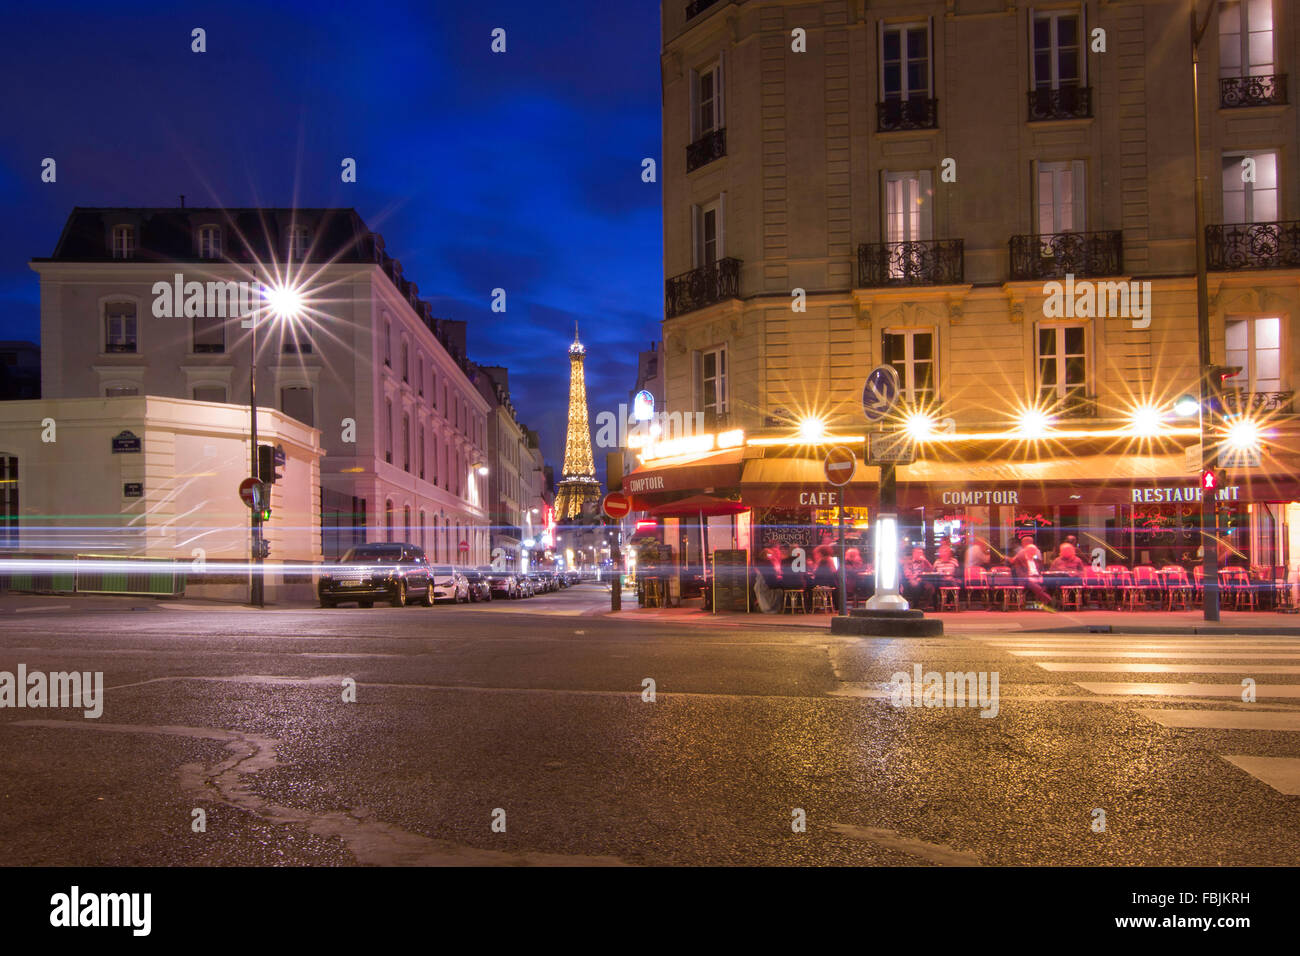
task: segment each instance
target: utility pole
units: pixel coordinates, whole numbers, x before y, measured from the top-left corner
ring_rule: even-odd
[[[1217,467],[1217,449],[1213,440],[1214,412],[1212,406],[1218,390],[1213,388],[1210,340],[1205,210],[1202,170],[1199,101],[1199,48],[1212,13],[1207,10],[1205,22],[1198,22],[1198,0],[1190,0],[1194,163],[1195,228],[1196,237],[1198,358],[1200,369],[1200,431],[1202,475]],[[1218,542],[1217,513],[1218,487],[1201,490],[1201,538],[1203,550],[1203,613],[1205,621],[1216,622],[1220,620],[1220,599],[1217,550]]]

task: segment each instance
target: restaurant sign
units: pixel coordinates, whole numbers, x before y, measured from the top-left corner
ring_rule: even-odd
[[[1201,500],[1202,491],[1199,485],[1185,487],[1167,486],[1141,489],[1135,488],[1131,491],[1133,503],[1154,503],[1197,502]],[[1218,490],[1219,501],[1232,500],[1239,500],[1240,486],[1227,486]]]

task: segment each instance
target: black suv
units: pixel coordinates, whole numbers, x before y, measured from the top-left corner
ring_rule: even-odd
[[[403,543],[378,543],[357,546],[351,549],[319,579],[318,594],[321,607],[334,607],[341,602],[356,601],[362,609],[372,607],[376,599],[389,600],[394,607],[402,607],[416,597],[425,606],[433,606],[434,596],[429,567],[424,552],[418,547]]]

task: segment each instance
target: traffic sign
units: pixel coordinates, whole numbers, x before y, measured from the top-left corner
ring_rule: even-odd
[[[899,377],[896,369],[889,365],[879,365],[869,374],[863,389],[862,400],[863,413],[868,422],[873,423],[879,422],[889,415],[897,401],[901,388]]]
[[[868,461],[872,464],[910,464],[915,461],[915,442],[904,432],[873,432],[868,435]]]
[[[239,486],[239,495],[249,509],[260,509],[266,500],[266,485],[253,476],[243,480]]]
[[[458,547],[458,550],[462,552],[467,552],[470,548],[468,541],[464,540],[460,540]]]
[[[631,511],[631,504],[627,496],[620,492],[610,492],[602,498],[602,509],[608,517],[616,519],[626,516]]]
[[[824,461],[824,470],[827,480],[835,486],[844,486],[852,480],[856,472],[857,460],[852,450],[844,446],[835,446],[829,450]]]

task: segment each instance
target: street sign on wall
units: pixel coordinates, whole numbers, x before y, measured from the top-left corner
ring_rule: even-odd
[[[890,365],[879,365],[868,375],[862,394],[862,404],[864,416],[869,423],[878,423],[889,415],[897,402],[901,387],[897,371]]]
[[[915,461],[915,442],[904,432],[873,432],[868,435],[868,461],[872,464],[909,464]]]

